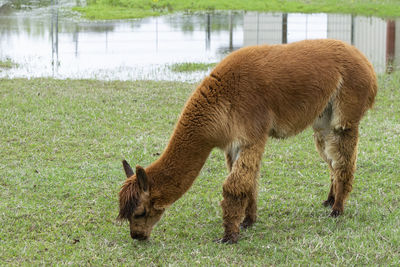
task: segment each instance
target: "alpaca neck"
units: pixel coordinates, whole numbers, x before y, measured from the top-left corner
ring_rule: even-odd
[[[209,145],[207,141],[200,135],[201,129],[197,129],[191,125],[185,125],[179,122],[166,149],[158,160],[148,167],[147,171],[149,175],[153,180],[152,191],[151,196],[161,205],[168,206],[178,199],[189,189],[201,170],[212,149],[212,145]]]

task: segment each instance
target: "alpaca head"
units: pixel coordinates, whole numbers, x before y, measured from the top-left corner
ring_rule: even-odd
[[[120,209],[118,217],[119,220],[128,220],[130,224],[130,234],[133,239],[143,240],[147,240],[151,233],[153,226],[159,221],[163,214],[165,209],[161,208],[156,208],[152,202],[151,199],[149,183],[147,175],[144,169],[140,166],[136,166],[136,175],[133,171],[129,164],[124,159],[123,165],[127,178],[119,194],[119,203]]]

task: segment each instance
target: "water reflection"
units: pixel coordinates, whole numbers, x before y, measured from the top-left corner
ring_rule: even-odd
[[[328,38],[339,39],[354,45],[360,49],[372,62],[377,72],[383,72],[396,66],[400,66],[400,20],[392,20],[386,21],[380,18],[338,14],[272,14],[252,12],[244,14],[244,45],[250,45],[267,43],[272,44],[278,44],[297,41],[305,39]]]
[[[180,14],[136,20],[96,22],[76,20],[64,16],[56,4],[51,7],[41,7],[26,11],[10,11],[10,7],[0,9],[7,12],[0,12],[0,59],[9,58],[19,64],[18,68],[0,71],[0,76],[10,76],[35,77],[50,76],[60,78],[136,79],[196,80],[204,76],[204,72],[181,74],[171,72],[167,66],[172,63],[189,62],[217,62],[229,52],[243,46],[267,43],[271,44],[288,43],[299,40],[317,38],[333,38],[343,40],[356,46],[372,61],[377,72],[383,72],[390,66],[400,65],[400,20],[385,21],[379,18],[332,14],[289,14],[249,12],[222,12],[190,14]]]

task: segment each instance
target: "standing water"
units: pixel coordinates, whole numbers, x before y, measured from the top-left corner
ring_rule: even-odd
[[[219,61],[229,52],[244,46],[260,44],[275,44],[288,43],[304,39],[327,38],[339,39],[355,45],[370,59],[378,73],[400,64],[400,20],[386,20],[379,18],[337,14],[317,14],[242,12],[234,11],[186,14],[181,13],[158,17],[118,21],[87,21],[75,18],[58,5],[51,5],[29,9],[16,10],[8,4],[0,0],[0,60],[9,59],[17,64],[12,68],[0,69],[0,77],[39,77],[109,79],[130,80],[140,79],[194,81],[201,79],[208,71],[182,73],[171,71],[171,64],[190,62],[215,63]]]

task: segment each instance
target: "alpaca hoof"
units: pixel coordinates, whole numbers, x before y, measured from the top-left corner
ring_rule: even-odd
[[[325,207],[332,207],[334,203],[334,198],[328,198],[327,200],[322,203]]]
[[[251,219],[245,218],[243,222],[240,224],[240,228],[245,229],[246,229],[252,226],[255,222],[256,221]]]
[[[215,240],[216,243],[231,244],[236,244],[238,240],[238,234],[232,234],[228,236],[226,234],[223,238]]]
[[[342,212],[338,210],[332,210],[331,214],[329,215],[332,217],[337,217],[343,213],[344,212]]]

